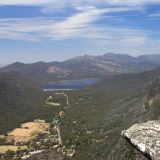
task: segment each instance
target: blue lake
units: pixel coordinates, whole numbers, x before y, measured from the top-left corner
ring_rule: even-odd
[[[95,83],[96,81],[97,83],[97,79],[83,79],[81,80],[77,80],[67,81],[55,82],[46,84],[43,88],[45,91],[52,90],[82,90],[86,88],[86,87]]]

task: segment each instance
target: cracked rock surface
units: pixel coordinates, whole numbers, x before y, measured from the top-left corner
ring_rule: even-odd
[[[160,120],[156,121],[149,121],[145,123],[141,123],[133,125],[133,126],[126,130],[122,131],[122,136],[129,140],[136,148],[149,157],[153,160],[160,160]]]

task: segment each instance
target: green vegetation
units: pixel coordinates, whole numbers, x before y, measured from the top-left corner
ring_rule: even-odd
[[[44,119],[51,123],[53,119],[61,111],[65,112],[64,118],[59,118],[59,125],[61,129],[61,134],[64,146],[68,148],[74,148],[76,151],[74,157],[69,159],[78,160],[101,160],[105,159],[116,160],[128,160],[133,158],[133,150],[129,148],[125,141],[120,135],[122,130],[128,128],[134,123],[147,121],[153,119],[160,119],[160,99],[157,98],[160,92],[160,82],[159,84],[160,69],[144,73],[120,75],[109,77],[104,79],[83,91],[66,91],[65,93],[68,95],[70,104],[69,109],[64,110],[66,103],[64,96],[55,95],[50,92],[42,92],[37,85],[37,83],[14,72],[0,74],[0,115],[1,113],[0,122],[0,133],[5,133],[9,130],[18,126],[22,122],[29,121],[37,118]],[[47,97],[52,95],[53,102],[60,103],[61,107],[50,107],[45,104]],[[48,148],[55,144],[47,141],[42,144]],[[54,125],[52,123],[51,133],[55,134]],[[35,147],[39,147],[35,143]]]
[[[44,103],[48,95],[41,90],[33,81],[27,78],[25,78],[15,72],[7,72],[5,73],[1,73],[0,76],[0,128],[0,134],[3,134],[7,132],[13,128],[17,128],[18,127],[20,123],[25,122],[31,121],[34,119],[39,119],[37,118],[45,119],[48,121],[52,119],[53,115],[52,111],[55,109],[51,108],[44,107]]]
[[[66,141],[67,145],[76,144],[76,153],[73,159],[75,160],[92,159],[96,159],[100,160],[109,158],[114,160],[123,159],[129,160],[134,156],[132,153],[133,151],[127,146],[125,141],[120,135],[122,130],[127,128],[136,123],[160,118],[160,98],[157,98],[155,102],[151,105],[149,105],[149,101],[154,99],[160,92],[159,74],[160,74],[159,70],[155,70],[155,71],[138,74],[134,74],[117,76],[108,78],[99,82],[91,88],[87,90],[83,91],[77,91],[67,92],[70,98],[71,105],[71,109],[66,112],[65,120],[62,127],[63,129],[62,134],[63,132],[62,138]]]

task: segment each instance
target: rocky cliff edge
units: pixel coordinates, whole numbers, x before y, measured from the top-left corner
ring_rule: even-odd
[[[133,125],[133,126],[126,130],[123,130],[122,132],[122,136],[125,138],[139,150],[149,159],[154,160],[160,160],[160,120],[156,121],[149,121],[145,123],[141,123]]]

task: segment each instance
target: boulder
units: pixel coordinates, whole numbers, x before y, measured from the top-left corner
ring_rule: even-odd
[[[160,160],[160,120],[156,120],[158,121],[149,121],[145,123],[141,123],[133,125],[133,126],[126,130],[123,130],[121,134],[125,138],[147,157],[152,160]]]

